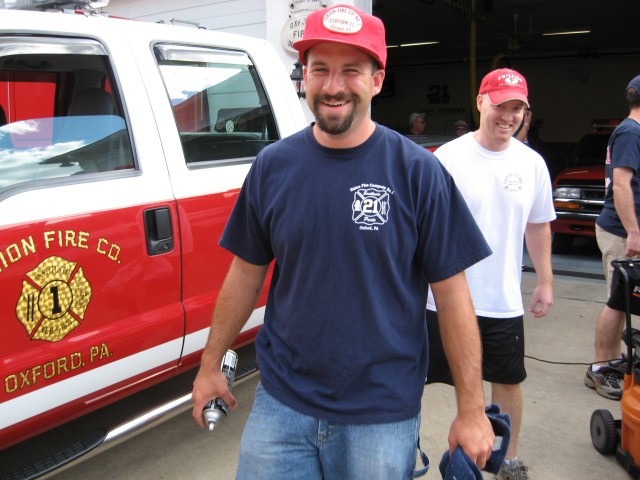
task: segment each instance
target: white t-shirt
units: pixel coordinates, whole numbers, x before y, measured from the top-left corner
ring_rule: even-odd
[[[544,223],[555,219],[550,178],[545,162],[539,154],[519,141],[512,139],[508,148],[500,152],[488,151],[476,142],[473,133],[469,133],[440,147],[435,154],[451,174],[494,254],[466,269],[466,274],[474,305],[476,315],[495,318],[507,318],[523,315],[522,295],[520,290],[525,227],[529,223]],[[433,297],[430,290],[426,308],[436,310]]]

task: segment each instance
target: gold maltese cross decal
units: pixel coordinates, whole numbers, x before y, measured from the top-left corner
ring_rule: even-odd
[[[77,263],[68,261],[60,257],[52,256],[43,261],[33,270],[25,275],[29,278],[23,280],[23,288],[16,307],[16,316],[24,326],[32,339],[43,340],[54,342],[60,341],[71,331],[80,325],[79,321],[83,319],[92,294],[91,286],[85,276],[81,267],[76,269]]]

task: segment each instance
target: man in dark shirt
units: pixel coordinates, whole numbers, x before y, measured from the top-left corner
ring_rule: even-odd
[[[640,253],[640,228],[638,222],[640,215],[640,75],[630,81],[626,90],[626,97],[630,111],[629,116],[615,129],[610,138],[607,150],[605,177],[606,189],[604,207],[596,222],[596,237],[602,256],[607,286],[607,293],[611,295],[612,272],[611,261],[624,258],[637,258]],[[595,362],[588,368],[584,381],[587,386],[596,390],[598,394],[610,399],[619,400],[622,395],[622,381],[626,367],[626,360],[621,353],[621,334],[625,320],[625,312],[605,305],[597,319],[595,335]]]
[[[309,127],[262,150],[252,166],[219,244],[235,255],[217,301],[209,335],[193,390],[194,418],[202,427],[201,410],[207,401],[220,396],[233,408],[236,404],[219,369],[221,359],[255,307],[271,260],[276,260],[262,327],[255,342],[261,379],[242,438],[237,479],[316,479],[325,478],[410,479],[414,474],[419,436],[421,402],[427,368],[428,345],[423,311],[429,283],[442,314],[443,339],[456,383],[458,411],[449,435],[451,450],[460,445],[473,462],[482,468],[491,454],[494,435],[485,413],[480,367],[481,359],[479,332],[463,270],[491,253],[449,174],[431,153],[396,132],[373,122],[370,115],[371,98],[380,92],[385,74],[386,52],[384,26],[379,19],[345,4],[311,12],[307,19],[303,39],[294,44],[304,68],[305,92],[316,121]]]

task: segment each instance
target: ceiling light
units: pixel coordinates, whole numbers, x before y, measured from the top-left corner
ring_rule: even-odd
[[[579,34],[584,34],[591,33],[591,29],[576,29],[574,30],[568,30],[558,31],[548,32],[541,34],[544,36],[568,35]]]
[[[426,42],[412,43],[404,44],[400,44],[400,47],[411,47],[415,46],[432,45],[441,43],[438,41],[424,41]]]
[[[424,41],[426,42],[409,43],[405,44],[393,45],[387,45],[387,49],[389,48],[406,47],[422,46],[439,44],[441,42],[439,41]]]

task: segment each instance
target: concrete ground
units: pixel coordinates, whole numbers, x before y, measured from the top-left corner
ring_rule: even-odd
[[[519,455],[530,467],[530,478],[548,480],[595,479],[621,480],[630,478],[612,456],[606,457],[598,453],[592,445],[589,425],[592,412],[596,409],[609,409],[616,419],[620,418],[619,403],[599,396],[582,384],[586,366],[593,358],[593,336],[595,321],[605,299],[604,280],[556,276],[555,287],[555,303],[548,315],[540,320],[528,315],[525,319],[528,378],[523,385],[524,397],[524,415]],[[241,406],[213,433],[198,429],[188,414],[183,414],[112,449],[56,476],[60,480],[77,480],[91,478],[127,480],[152,479],[193,479],[226,480],[234,477],[240,435],[252,403],[257,376],[233,388]],[[448,428],[455,412],[453,388],[442,385],[427,386],[423,399],[422,444],[431,458],[432,468],[423,479],[441,479],[438,469],[440,457],[447,447]],[[535,284],[535,275],[524,272],[522,289],[526,306]]]
[[[620,418],[619,402],[603,398],[584,385],[583,379],[588,363],[592,361],[595,320],[605,300],[604,280],[586,280],[555,276],[555,304],[545,318],[537,319],[530,315],[525,315],[526,363],[528,378],[523,384],[524,415],[518,455],[529,467],[530,478],[547,480],[596,479],[622,480],[631,478],[617,463],[614,456],[606,457],[598,453],[593,447],[590,434],[590,416],[595,409],[609,409],[616,419]],[[455,412],[451,387],[440,385],[427,386],[423,400],[424,418],[422,428],[425,444],[432,457],[432,470],[426,478],[440,478],[437,466],[441,455],[447,447],[446,436],[450,419]],[[524,273],[522,291],[526,306],[535,285],[535,275]],[[488,403],[490,390],[487,383],[485,393]],[[487,479],[494,476],[485,474]]]

